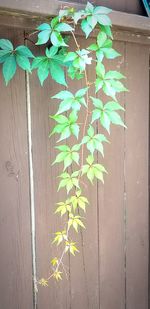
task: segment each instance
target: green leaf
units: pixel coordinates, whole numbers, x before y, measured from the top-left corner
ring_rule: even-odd
[[[44,82],[47,78],[49,74],[49,71],[46,64],[44,66],[44,62],[43,65],[39,67],[37,73],[41,84],[42,86]]]
[[[64,71],[57,62],[53,61],[53,63],[51,60],[50,67],[50,72],[52,79],[53,79],[58,83],[62,85],[67,86],[65,78],[65,74]]]
[[[100,62],[99,61],[96,67],[96,74],[103,79],[105,75],[105,69],[104,65]]]
[[[93,155],[89,155],[87,159],[86,160],[88,164],[84,165],[82,169],[82,175],[87,174],[87,178],[89,179],[92,184],[95,176],[97,178],[100,179],[103,183],[103,173],[106,173],[106,171],[103,165],[99,164],[94,164],[94,159]]]
[[[106,15],[97,15],[97,20],[100,25],[109,26],[111,26],[111,22],[110,18]]]
[[[66,62],[73,61],[76,57],[77,59],[77,54],[74,52],[68,52],[65,58],[64,57],[64,62]]]
[[[72,152],[72,153],[71,157],[73,161],[77,163],[79,166],[79,154],[76,152]]]
[[[55,29],[59,32],[69,32],[74,31],[74,28],[69,25],[70,24],[65,23],[61,23],[57,25]]]
[[[106,33],[108,37],[113,38],[112,31],[111,32],[111,27],[109,26],[100,25],[101,31],[105,32]]]
[[[94,177],[94,169],[91,167],[90,166],[87,172],[87,178],[91,181],[89,182],[93,183]]]
[[[63,46],[67,46],[67,45],[63,39],[60,33],[56,31],[53,31],[51,35],[51,41],[53,45],[58,47]]]
[[[75,95],[75,97],[81,97],[85,95],[87,93],[88,87],[84,88],[83,88],[77,91]]]
[[[73,16],[73,19],[76,25],[78,22],[81,18],[83,14],[83,12],[82,11],[79,11],[75,12]]]
[[[63,152],[59,153],[56,157],[55,162],[54,160],[53,164],[59,163],[63,161],[64,161],[65,157],[67,156],[66,152]]]
[[[74,212],[75,212],[77,208],[81,208],[85,213],[86,207],[89,203],[86,197],[82,196],[81,195],[81,190],[80,190],[78,191],[77,191],[75,196],[72,196],[70,200],[72,204]]]
[[[5,50],[0,50],[0,63],[1,63],[5,62],[7,58],[11,55],[11,51]]]
[[[59,184],[58,190],[59,192],[60,188],[62,188],[66,187],[67,193],[68,194],[73,187],[78,188],[79,188],[79,179],[77,178],[79,173],[77,170],[76,172],[75,172],[70,175],[71,174],[64,172],[66,173],[62,173],[59,177],[62,179]]]
[[[37,27],[37,30],[43,31],[44,30],[51,30],[51,28],[49,24],[45,23],[42,24]]]
[[[22,70],[28,70],[26,71],[31,72],[30,62],[27,57],[19,55],[18,53],[16,56],[16,61],[20,68],[24,69]]]
[[[100,14],[108,14],[112,12],[112,10],[106,7],[102,6],[97,6],[96,8],[95,6],[94,13],[99,15]]]
[[[79,125],[77,124],[72,124],[71,127],[71,132],[78,140],[79,130]]]
[[[90,13],[92,13],[93,15],[94,7],[91,2],[87,2],[86,9],[85,7],[85,12]]]
[[[93,137],[94,135],[94,129],[90,124],[88,131],[87,132],[90,137]]]
[[[115,80],[111,80],[111,85],[117,93],[118,92],[128,91],[129,90],[125,87],[124,86],[120,81]]]
[[[14,55],[10,55],[6,60],[3,65],[3,74],[5,81],[6,85],[8,85],[8,83],[13,77],[16,71],[16,62],[15,57]]]
[[[62,115],[55,115],[50,117],[55,120],[57,122],[61,124],[66,124],[64,125],[68,124],[68,118],[66,116]]]
[[[86,49],[93,51],[97,51],[98,49],[98,45],[96,44],[92,44]]]
[[[13,50],[13,46],[10,40],[6,39],[0,39],[0,48],[4,50],[14,51]]]
[[[69,99],[67,98],[71,99],[69,98],[74,98],[73,94],[71,92],[64,90],[62,91],[61,91],[52,97],[52,98],[64,100],[65,99]]]
[[[107,39],[107,37],[106,33],[101,31],[101,33],[100,31],[97,37],[97,41],[98,45],[100,48],[103,47],[103,46]]]
[[[55,213],[60,213],[61,215],[62,216],[68,212],[71,212],[71,202],[69,199],[64,202],[61,202],[57,203],[58,207],[56,209]]]
[[[121,54],[117,52],[117,51],[112,48],[103,48],[103,50],[104,54],[107,59],[114,59],[119,56],[121,56]]]
[[[14,50],[18,53],[16,54],[18,54],[25,57],[30,58],[34,58],[34,56],[32,52],[31,52],[29,48],[23,45],[21,45],[19,46]]]
[[[95,107],[102,109],[103,109],[103,102],[99,99],[92,97],[91,98]]]
[[[88,20],[82,20],[81,24],[81,28],[84,33],[85,33],[86,37],[87,39],[90,33],[91,33],[93,29],[92,28],[87,21]]]
[[[52,47],[48,49],[47,47],[46,50],[46,56],[49,58],[51,58],[56,55],[58,51],[58,47],[56,46],[52,46]]]
[[[109,115],[104,112],[101,113],[100,121],[102,125],[108,132],[109,134],[110,132],[110,123],[111,123]]]
[[[96,110],[93,110],[92,115],[92,124],[95,120],[100,119],[101,115],[102,112],[98,109],[94,109]]]
[[[94,161],[94,157],[91,155],[89,155],[86,160],[89,165],[91,166],[92,165]]]
[[[55,148],[61,151],[68,152],[66,151],[70,151],[70,147],[66,145],[58,145],[60,146],[56,146]]]
[[[124,127],[126,127],[123,122],[120,116],[117,112],[113,111],[109,112],[111,111],[107,111],[107,115],[108,115],[110,120],[113,124],[120,125]]]
[[[64,161],[64,170],[69,166],[71,165],[73,161],[77,163],[78,165],[79,163],[79,155],[77,151],[80,149],[80,145],[75,145],[70,149],[71,148],[65,145],[62,145],[57,147],[56,148],[62,151],[60,154],[58,154],[53,164],[58,163]]]
[[[37,45],[41,45],[47,43],[49,41],[50,35],[51,30],[49,29],[50,30],[45,30],[41,31],[38,35],[38,40],[36,44]]]
[[[108,71],[105,75],[105,79],[121,79],[125,78],[125,76],[119,72],[117,71]]]
[[[92,31],[95,27],[97,23],[97,19],[96,16],[92,15],[88,16],[87,17],[87,21],[89,25],[92,29]]]
[[[59,17],[57,16],[56,15],[53,19],[52,17],[51,24],[52,29],[55,29],[57,26],[59,22]]]
[[[85,228],[85,227],[82,221],[81,222],[81,217],[79,216],[74,216],[74,215],[70,213],[69,216],[68,226],[69,230],[71,226],[76,230],[74,231],[78,232],[78,228],[80,227]]]
[[[60,137],[58,141],[59,142],[70,137],[71,133],[71,130],[69,126],[64,127],[66,128],[62,128],[62,132]]]
[[[116,90],[112,85],[112,79],[110,82],[109,80],[107,81],[108,80],[104,81],[103,86],[103,90],[106,95],[112,97],[115,101],[116,99]]]
[[[71,107],[72,99],[67,99],[63,101],[62,101],[59,106],[59,108],[57,112],[57,114],[59,114],[69,110]]]
[[[96,93],[102,88],[104,84],[103,80],[102,80],[98,78],[97,78],[95,83]]]
[[[104,105],[104,109],[107,110],[113,111],[116,110],[124,110],[124,109],[118,102],[114,101],[111,101],[109,102]]]

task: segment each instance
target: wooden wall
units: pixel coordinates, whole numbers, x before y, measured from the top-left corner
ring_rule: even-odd
[[[19,71],[6,89],[1,75],[0,118],[0,219],[0,309],[78,309],[148,309],[149,219],[148,183],[149,113],[149,47],[147,37],[141,35],[115,31],[115,48],[123,55],[111,64],[107,63],[107,68],[117,68],[127,76],[126,83],[130,93],[120,95],[120,102],[126,109],[124,117],[128,129],[118,128],[112,128],[112,133],[110,137],[111,144],[106,145],[104,162],[109,173],[105,178],[105,185],[98,183],[87,191],[90,201],[86,219],[86,230],[78,234],[76,239],[81,252],[74,257],[67,257],[65,262],[69,267],[69,278],[58,283],[51,281],[49,289],[40,287],[36,297],[34,296],[35,288],[32,278],[32,268],[36,266],[37,278],[47,276],[50,260],[56,253],[56,248],[51,245],[52,235],[60,226],[60,221],[54,213],[55,203],[63,197],[64,191],[57,193],[56,177],[60,171],[59,167],[50,167],[55,155],[55,137],[47,138],[52,126],[47,114],[53,114],[57,105],[49,99],[61,88],[50,80],[46,81],[44,89],[40,85],[34,72],[30,77],[28,85],[24,72]],[[16,44],[24,43],[24,31],[17,28],[0,27],[1,37],[9,38]],[[95,77],[95,73],[93,69],[88,72],[91,79]],[[75,86],[71,83],[70,88],[76,91],[80,83]],[[85,40],[80,36],[80,44],[85,47]],[[36,248],[36,258],[33,254],[33,248]],[[33,163],[33,178],[30,171]],[[34,233],[34,214],[35,216],[35,236]],[[32,200],[34,187],[34,200]]]
[[[107,0],[95,0],[90,2],[94,3],[93,4],[106,6],[111,8],[114,10],[130,13],[140,15],[146,16],[147,15],[143,4],[142,0]],[[88,2],[85,0],[77,0],[69,1],[71,0],[66,0],[66,2],[73,3],[77,3],[81,4],[81,3],[85,4]],[[59,0],[60,2],[62,1],[60,0]]]

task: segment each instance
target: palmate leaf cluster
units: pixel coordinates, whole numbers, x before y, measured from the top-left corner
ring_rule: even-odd
[[[104,182],[104,178],[107,172],[101,160],[104,156],[104,145],[109,142],[107,135],[111,133],[111,125],[126,127],[121,117],[120,112],[124,112],[124,108],[118,101],[117,95],[121,92],[128,91],[122,82],[126,77],[120,72],[115,70],[106,70],[104,63],[104,59],[111,61],[121,55],[113,47],[113,39],[109,14],[111,10],[102,6],[94,7],[89,1],[84,9],[77,12],[74,8],[66,7],[58,12],[58,16],[51,18],[37,27],[37,38],[34,45],[44,45],[44,53],[34,56],[33,52],[25,45],[14,47],[11,41],[7,39],[0,39],[0,61],[4,78],[7,85],[16,73],[17,66],[31,74],[35,69],[41,85],[43,86],[46,79],[52,79],[57,83],[62,85],[62,90],[52,96],[50,104],[55,104],[57,109],[55,114],[49,116],[54,125],[49,137],[56,135],[57,141],[56,148],[57,154],[52,166],[58,164],[62,167],[62,171],[57,178],[58,187],[58,191],[63,191],[66,196],[65,200],[58,202],[54,213],[64,218],[64,228],[54,233],[53,243],[58,247],[62,253],[58,256],[51,259],[51,265],[52,271],[50,276],[46,279],[42,278],[39,282],[42,286],[47,286],[50,278],[56,279],[57,281],[61,279],[64,271],[63,259],[64,255],[68,253],[74,255],[79,252],[77,243],[72,237],[72,231],[78,232],[85,227],[86,220],[84,216],[89,202],[86,196],[87,192],[86,188],[98,181]],[[79,25],[85,37],[84,49],[80,47],[76,33],[76,25]],[[75,92],[70,91],[69,82],[71,78],[74,81],[82,79],[82,87]],[[92,44],[88,45],[87,39],[96,27],[98,33]],[[96,80],[91,80],[90,75],[87,74],[87,70],[91,65],[95,70]],[[74,50],[70,40],[71,37],[74,41]]]

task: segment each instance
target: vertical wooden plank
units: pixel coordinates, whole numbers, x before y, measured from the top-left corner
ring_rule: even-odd
[[[25,13],[30,13],[47,14],[48,11],[50,15],[51,14],[55,14],[57,10],[57,6],[58,6],[57,0],[50,1],[46,0],[40,1],[41,0],[29,1],[31,0],[14,1],[8,0],[4,1],[0,0],[0,5],[1,9],[5,10],[22,11]]]
[[[58,179],[57,177],[61,172],[59,165],[50,166],[56,157],[56,151],[55,147],[58,136],[53,136],[49,139],[48,135],[52,130],[54,123],[49,117],[49,114],[52,115],[56,113],[58,104],[54,100],[50,100],[51,96],[57,93],[60,89],[59,85],[54,82],[49,78],[44,84],[43,88],[41,87],[36,75],[33,73],[30,79],[32,118],[32,132],[33,154],[34,183],[35,187],[35,205],[36,227],[36,249],[37,271],[38,279],[42,277],[47,278],[49,275],[51,265],[50,264],[50,260],[56,256],[61,254],[61,250],[57,249],[55,245],[52,245],[52,241],[54,236],[54,233],[63,229],[63,223],[59,217],[54,214],[56,203],[65,198],[63,191],[57,192],[58,184]],[[57,282],[53,279],[50,280],[49,287],[46,288],[39,286],[38,297],[38,303],[37,305],[39,309],[44,308],[70,308],[69,289],[69,280],[64,276],[63,281]],[[63,263],[68,266],[69,264],[67,255]]]
[[[0,269],[1,276],[0,285],[0,307],[4,309],[22,309],[33,308],[32,283],[32,269],[30,217],[29,178],[28,173],[29,169],[28,164],[28,153],[27,130],[26,107],[25,76],[24,72],[19,70],[7,88],[0,73],[1,94],[0,101],[0,143],[1,147],[0,156],[0,194],[1,198],[0,207]],[[1,37],[11,39],[16,44],[23,44],[23,31],[12,28],[8,29],[1,27],[0,33]]]
[[[99,271],[100,283],[100,308],[109,309],[125,309],[124,280],[125,282],[124,275],[124,131],[123,127],[111,126],[111,134],[108,138],[111,143],[105,146],[105,152],[104,165],[109,173],[105,177],[105,181],[104,185],[99,183],[98,190],[99,190],[98,194],[99,202],[98,200],[99,212],[99,228],[100,232],[99,236],[100,246],[100,267]],[[120,70],[123,74],[124,68],[124,42],[114,44],[114,47],[123,55],[112,62],[107,62],[106,66],[107,70]],[[124,105],[123,95],[119,95],[118,100],[123,107]],[[102,100],[106,103],[110,99],[102,96]],[[107,135],[106,130],[103,134]],[[101,97],[101,93],[97,96]]]
[[[71,256],[71,264],[70,268],[71,276],[71,309],[82,308],[88,308],[86,309],[95,308],[99,308],[99,295],[98,260],[98,241],[97,208],[97,182],[95,181],[93,187],[85,177],[84,180],[86,187],[82,186],[83,190],[83,194],[88,197],[89,202],[89,206],[87,207],[86,214],[80,212],[80,215],[84,217],[84,222],[86,229],[81,229],[78,235],[73,231],[73,239],[77,240],[77,245],[80,252],[74,257]],[[71,86],[71,89],[74,94],[80,88],[86,87],[85,80],[83,79],[78,82],[74,83],[69,82],[69,90]],[[87,72],[90,83],[95,80],[95,71],[94,66],[89,69],[87,65]],[[82,114],[80,111],[80,116],[79,123],[84,123],[86,111],[84,107],[80,107],[82,108]],[[81,48],[85,48],[85,37],[77,38]],[[86,164],[86,158],[90,153],[86,149],[85,145],[84,156],[84,164]],[[89,39],[86,42],[86,47],[93,43],[93,40]],[[81,133],[79,138],[82,138],[83,125],[80,126]],[[93,89],[90,90],[90,95],[94,95]],[[88,129],[88,125],[86,128]]]
[[[146,309],[148,308],[148,161],[149,117],[149,49],[145,46],[127,43],[126,53],[127,61],[127,66],[126,71],[128,83],[129,93],[126,97],[126,121],[128,129],[126,131],[125,175],[126,185],[126,255],[127,287],[127,308]]]

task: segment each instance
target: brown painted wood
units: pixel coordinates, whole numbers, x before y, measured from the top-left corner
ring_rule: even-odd
[[[4,9],[0,8],[0,24],[8,26],[12,26],[22,28],[27,30],[28,31],[36,28],[40,23],[49,21],[49,15],[47,18],[47,14],[38,13],[36,14],[30,14],[29,12],[5,11]],[[110,14],[113,26],[117,29],[121,29],[121,31],[126,30],[124,31],[128,30],[134,34],[139,35],[144,34],[149,36],[150,28],[149,18],[147,17],[116,11],[112,11]],[[77,10],[81,8],[83,8],[79,6],[74,4],[74,6]],[[59,5],[59,10],[62,6],[63,5]],[[68,2],[67,5],[71,6]],[[64,5],[66,5],[67,4],[65,2]],[[93,32],[92,35],[93,37]]]
[[[2,78],[2,74],[0,72],[0,85],[1,89],[0,104],[0,143],[1,147],[0,156],[0,194],[1,198],[0,207],[0,271],[1,275],[0,286],[0,308],[7,309],[22,309],[33,308],[32,281],[31,239],[30,218],[29,178],[28,173],[29,170],[28,161],[27,122],[26,117],[26,103],[25,80],[25,73],[18,70],[17,74],[7,87],[6,87]],[[12,28],[7,29],[1,26],[1,37],[5,37],[12,39],[15,44],[23,44],[23,31]]]
[[[91,2],[95,5],[98,5],[110,7],[112,9],[117,11],[121,11],[130,13],[142,15],[146,15],[146,13],[143,6],[142,1],[134,0],[119,0],[121,1],[115,0],[107,0],[107,3],[106,0],[95,0]],[[69,3],[73,3],[75,2],[79,4],[85,4],[88,2],[85,0],[78,0],[74,1],[75,0],[71,1],[65,1]],[[64,1],[59,1],[62,2]]]
[[[128,87],[130,91],[128,95],[126,95],[126,122],[128,128],[125,133],[126,152],[125,155],[125,173],[126,205],[126,270],[127,276],[126,280],[127,296],[127,308],[148,309],[148,237],[149,239],[148,230],[148,156],[149,104],[149,99],[148,95],[149,91],[149,51],[147,47],[131,44],[127,44],[126,55],[126,71]]]
[[[125,118],[128,128],[125,132],[123,128],[112,128],[110,139],[111,143],[105,147],[105,161],[99,155],[99,162],[104,163],[109,173],[105,178],[105,185],[99,184],[93,187],[89,184],[87,189],[90,202],[87,212],[85,221],[87,229],[75,237],[78,242],[80,253],[73,257],[66,256],[65,265],[69,265],[68,271],[68,280],[64,277],[62,282],[56,283],[52,280],[49,288],[39,287],[37,309],[74,309],[78,308],[107,309],[148,309],[148,151],[148,141],[149,55],[148,46],[141,46],[144,41],[143,35],[138,44],[128,42],[127,36],[121,35],[119,29],[119,38],[116,47],[123,55],[111,64],[107,62],[107,69],[115,68],[119,69],[127,75],[127,85],[130,90],[128,94],[119,96],[120,102],[126,105],[126,113]],[[1,91],[0,108],[1,146],[0,159],[1,165],[0,190],[1,194],[0,223],[0,270],[2,278],[0,285],[0,308],[7,309],[32,309],[32,282],[30,220],[29,191],[29,177],[28,156],[25,81],[23,72],[19,71],[7,89],[1,78]],[[63,223],[54,213],[56,202],[65,198],[65,191],[57,192],[57,177],[61,171],[61,166],[50,167],[56,155],[55,145],[57,139],[53,136],[49,141],[48,134],[54,125],[47,115],[55,113],[58,104],[49,98],[62,88],[49,79],[42,89],[34,72],[30,78],[32,117],[33,163],[34,172],[36,227],[36,255],[38,279],[47,276],[49,272],[50,259],[58,254],[57,249],[51,244],[53,233],[63,227]],[[23,31],[11,28],[7,30],[1,28],[1,35],[12,39],[15,44],[23,43]],[[75,91],[82,86],[81,80],[74,85],[70,83],[70,90]],[[88,73],[91,80],[95,77],[94,67]],[[80,36],[81,46],[85,47],[85,40]],[[39,49],[35,46],[35,53]],[[127,43],[122,42],[124,37]]]
[[[29,0],[23,1],[25,0],[19,1],[18,1],[4,0],[6,1],[0,0],[0,8],[5,10],[9,10],[25,12],[34,13],[39,13],[48,15],[53,14],[56,12],[57,8],[57,0],[50,1],[46,0],[41,1],[39,0],[32,1],[32,2]]]
[[[29,0],[25,1],[25,0],[15,2],[10,0],[0,0],[0,8],[6,10],[10,10],[23,12],[38,13],[44,14],[48,15],[55,14],[57,10],[59,5],[61,6],[69,4],[70,5],[82,6],[86,4],[88,2],[84,0],[80,1],[79,0],[73,1],[58,1],[56,0],[52,1],[44,0],[42,2],[39,0],[32,2]],[[91,2],[95,5],[100,5],[109,7],[114,10],[129,13],[140,15],[147,16],[146,12],[143,5],[142,1],[134,0],[107,0],[107,4],[105,0],[96,0],[98,1],[93,1]]]
[[[105,176],[105,182],[103,186],[100,182],[98,188],[99,224],[99,234],[100,256],[100,266],[99,270],[100,284],[100,303],[102,308],[109,309],[125,309],[125,289],[124,266],[124,130],[122,127],[112,126],[110,138],[105,130],[104,133],[108,138],[111,143],[105,146],[105,155],[104,162],[100,156],[99,158],[99,162],[104,164],[109,174]],[[114,63],[107,62],[107,70],[115,69],[120,70],[123,74],[124,68],[124,43],[115,43],[114,47],[123,55],[112,62]],[[123,107],[124,105],[123,95],[119,95],[118,100]],[[98,97],[102,96],[104,103],[110,100],[103,96],[101,92],[99,92]]]

